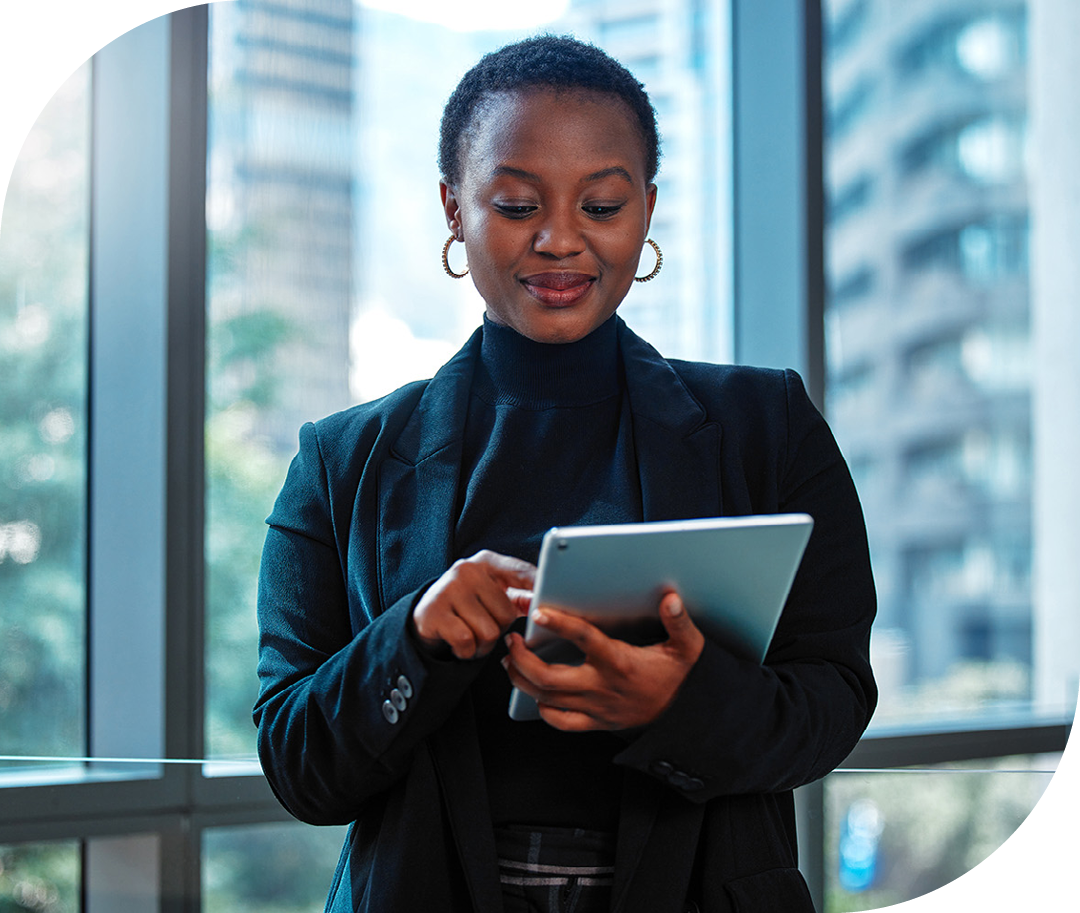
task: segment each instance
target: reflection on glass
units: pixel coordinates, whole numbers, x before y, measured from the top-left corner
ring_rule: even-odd
[[[0,847],[0,910],[12,913],[77,913],[80,909],[80,849],[78,843],[59,843],[21,844]]]
[[[203,896],[202,913],[319,913],[323,909],[346,828],[332,827],[313,828],[294,823],[209,829],[203,835]]]
[[[951,769],[908,771],[836,771],[826,779],[825,838],[826,913],[875,909],[921,896],[963,875],[984,860],[1016,830],[1038,801],[1049,782],[1059,756],[1001,758],[991,762],[975,762]]]
[[[348,1],[220,4],[211,8],[208,203],[208,399],[206,433],[207,481],[207,746],[210,756],[250,755],[254,746],[250,712],[255,693],[254,597],[263,526],[302,421],[348,406],[348,343],[352,280],[352,222],[354,102],[353,4]]]
[[[882,688],[876,725],[1002,709],[1067,713],[1076,695],[1078,664],[1051,657],[1034,633],[1058,628],[1071,607],[1063,600],[1039,603],[1033,594],[1034,492],[1033,454],[1046,429],[1033,421],[1035,389],[1051,354],[1033,347],[1033,244],[1040,214],[1032,204],[1028,124],[1033,122],[1030,72],[1045,48],[1029,40],[1029,6],[1023,1],[910,3],[899,0],[827,0],[824,85],[833,126],[826,140],[827,239],[827,407],[831,424],[856,475],[866,514],[881,605],[871,653]],[[878,86],[874,105],[859,103],[868,86]],[[1074,409],[1055,418],[1069,424],[1079,420]],[[1046,503],[1047,516],[1062,509],[1059,503]],[[1062,297],[1046,307],[1073,307]],[[1080,552],[1074,524],[1072,550]]]
[[[485,52],[541,28],[575,34],[603,45],[643,79],[659,111],[666,148],[651,235],[666,253],[663,273],[655,282],[635,286],[621,310],[630,325],[668,356],[722,360],[729,357],[730,305],[726,205],[723,0],[694,3],[654,0],[629,17],[614,7],[580,0],[515,14],[515,30],[464,31],[459,9],[445,9],[446,23],[409,18],[407,3],[394,12],[346,0],[247,0],[211,6],[208,180],[207,639],[207,750],[211,758],[252,754],[254,738],[249,712],[255,697],[255,586],[265,520],[296,446],[299,425],[355,403],[376,398],[411,380],[428,377],[456,351],[481,320],[482,303],[469,280],[453,281],[444,274],[439,256],[448,233],[439,200],[436,149],[441,108],[461,75]]]
[[[83,754],[85,735],[85,621],[87,324],[89,184],[89,67],[78,69],[49,103],[26,140],[7,188],[0,239],[0,474],[0,694],[0,754],[38,755]]]

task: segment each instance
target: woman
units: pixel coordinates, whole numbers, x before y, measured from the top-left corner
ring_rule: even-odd
[[[659,148],[653,111],[639,82],[601,51],[570,39],[541,36],[490,54],[463,78],[444,111],[440,150],[441,192],[452,241],[464,243],[472,280],[487,304],[484,325],[435,377],[301,429],[300,450],[269,521],[260,585],[260,695],[255,710],[262,764],[276,795],[295,816],[316,824],[352,823],[326,909],[334,911],[517,910],[812,910],[797,863],[791,788],[825,775],[847,755],[868,722],[877,697],[867,658],[874,599],[862,519],[851,479],[829,432],[794,373],[666,361],[614,316],[633,281],[655,203]],[[546,609],[544,624],[582,647],[587,661],[579,667],[547,666],[525,647],[515,622],[525,610],[541,536],[552,525],[604,523],[803,510],[815,518],[814,532],[764,666],[745,662],[701,635],[673,593],[659,607],[669,639],[645,648],[612,640],[581,619]],[[542,722],[512,722],[505,712],[512,685],[538,699]]]

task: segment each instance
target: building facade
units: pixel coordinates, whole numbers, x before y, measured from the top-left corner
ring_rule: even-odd
[[[1028,179],[1024,156],[1027,116],[1027,8],[1016,0],[833,0],[826,4],[825,98],[826,112],[828,413],[864,499],[879,590],[884,673],[899,685],[938,682],[964,665],[1028,669],[1032,662],[1031,539],[1032,461]],[[1017,685],[1015,697],[1026,696],[1028,685]]]

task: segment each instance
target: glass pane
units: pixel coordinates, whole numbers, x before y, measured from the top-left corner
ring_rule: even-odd
[[[911,899],[933,891],[972,869],[1003,844],[1033,809],[1049,782],[1060,756],[1004,758],[938,770],[836,771],[826,779],[826,908],[826,913],[874,909]]]
[[[90,67],[86,64],[74,74],[48,104],[24,144],[5,196],[0,242],[0,474],[0,643],[4,644],[0,673],[0,755],[84,755],[87,370]]]
[[[515,31],[469,31],[454,8],[446,7],[447,24],[408,17],[409,4],[392,4],[399,13],[341,0],[252,1],[211,7],[209,183],[207,209],[209,227],[208,584],[208,750],[213,757],[251,753],[255,639],[254,598],[263,524],[296,446],[299,425],[431,374],[455,352],[481,320],[483,305],[469,280],[453,281],[443,272],[439,254],[448,234],[439,199],[436,151],[441,108],[458,79],[482,54],[541,27],[574,33],[605,46],[645,80],[659,113],[665,151],[652,236],[667,253],[659,279],[633,288],[620,313],[667,356],[722,360],[730,356],[729,252],[726,239],[724,158],[725,95],[719,89],[726,53],[719,22],[721,3],[661,6],[635,25],[601,3],[573,2],[549,6]],[[453,245],[450,262],[460,269],[461,245]],[[652,269],[652,253],[644,253],[642,270]],[[417,66],[416,48],[424,48],[424,66]],[[686,37],[687,45],[667,41],[673,34]]]
[[[312,827],[296,823],[277,824],[208,830],[203,835],[203,913],[322,913],[340,850],[345,838],[346,827]]]
[[[0,909],[8,913],[78,913],[80,906],[79,902],[81,870],[79,844],[64,843],[20,844],[0,847]]]
[[[1036,205],[1034,163],[1043,153],[1039,124],[1061,119],[1055,106],[1071,104],[1060,91],[1039,93],[1031,75],[1039,67],[1054,73],[1065,63],[1048,44],[1035,40],[1026,3],[883,0],[827,0],[826,13],[827,365],[827,414],[853,471],[865,509],[881,604],[871,654],[882,689],[875,725],[967,716],[981,711],[1071,713],[1078,687],[1080,631],[1070,620],[1078,594],[1071,562],[1047,561],[1034,573],[1040,549],[1080,554],[1080,534],[1069,518],[1070,498],[1053,480],[1073,471],[1068,456],[1080,419],[1068,392],[1056,407],[1039,409],[1039,397],[1063,394],[1055,376],[1071,363],[1077,338],[1070,345],[1033,332],[1035,313],[1058,325],[1075,306],[1075,293],[1046,295],[1051,269],[1037,247],[1053,220],[1076,205],[1062,189],[1047,196],[1052,205]]]

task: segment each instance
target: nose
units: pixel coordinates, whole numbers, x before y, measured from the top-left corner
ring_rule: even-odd
[[[579,227],[576,213],[566,208],[559,207],[548,210],[538,226],[533,245],[534,251],[555,259],[566,259],[582,252],[585,246],[585,242]]]

